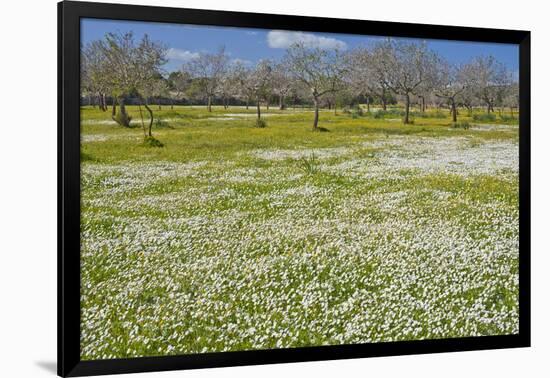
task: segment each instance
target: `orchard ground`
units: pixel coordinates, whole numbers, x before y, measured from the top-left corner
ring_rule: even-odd
[[[202,107],[152,107],[160,121],[153,126],[153,134],[165,147],[144,146],[139,111],[129,106],[135,128],[118,127],[110,118],[110,113],[83,106],[81,113],[81,246],[81,358],[97,359],[325,345],[518,333],[518,124],[505,113],[487,119],[479,109],[475,120],[462,109],[458,126],[468,121],[470,128],[453,127],[447,111],[413,112],[413,125],[402,125],[400,109],[360,115],[322,110],[319,124],[327,132],[311,132],[313,112],[307,109],[262,110],[268,127],[255,128],[255,109],[215,107],[211,114]]]

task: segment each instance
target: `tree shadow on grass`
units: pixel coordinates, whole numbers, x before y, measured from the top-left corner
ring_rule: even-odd
[[[326,128],[322,127],[316,127],[318,128],[314,128],[313,131],[316,132],[329,132],[330,130]]]

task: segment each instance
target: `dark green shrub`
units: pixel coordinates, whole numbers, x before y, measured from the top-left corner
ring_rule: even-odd
[[[485,114],[475,114],[473,115],[473,119],[474,121],[483,122],[492,122],[496,121],[496,115],[494,114],[489,114],[483,113]]]
[[[364,115],[364,112],[362,108],[358,105],[355,105],[351,106],[347,106],[343,109],[343,113],[351,115],[351,117],[355,119],[359,117]]]
[[[452,124],[452,128],[461,129],[470,129],[470,127],[471,127],[469,123],[465,121],[462,121],[458,122],[453,122]]]
[[[155,138],[151,136],[146,136],[144,139],[143,144],[147,147],[164,147],[164,144]]]
[[[443,119],[447,118],[447,117],[446,113],[439,110],[438,110],[434,112],[426,111],[425,112],[417,111],[410,112],[410,114],[417,118],[426,118],[439,119]]]
[[[254,126],[258,128],[263,128],[267,127],[267,122],[262,118],[257,118],[255,122]]]
[[[393,118],[400,117],[404,116],[405,112],[401,110],[397,109],[390,109],[388,110],[379,110],[375,112],[373,112],[373,118],[378,119],[389,118]]]
[[[504,114],[500,116],[500,120],[503,122],[513,122],[517,121],[517,118],[513,116],[509,115],[506,115]]]

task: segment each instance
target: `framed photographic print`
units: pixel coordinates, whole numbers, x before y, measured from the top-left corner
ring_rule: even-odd
[[[530,346],[530,33],[520,31],[77,2],[59,2],[59,274],[58,375],[73,376],[502,348]]]

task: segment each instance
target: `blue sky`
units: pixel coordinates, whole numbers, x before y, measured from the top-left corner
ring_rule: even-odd
[[[300,40],[313,46],[330,47],[337,47],[348,49],[375,41],[377,37],[362,36],[346,34],[300,32],[291,32],[263,29],[237,28],[202,26],[98,19],[81,19],[81,40],[83,44],[102,38],[107,32],[122,32],[133,31],[137,38],[141,38],[142,34],[147,34],[154,40],[163,42],[169,49],[168,56],[169,60],[164,68],[168,71],[173,71],[179,69],[181,65],[201,52],[213,52],[224,46],[231,59],[241,61],[246,64],[252,64],[261,59],[278,59],[283,56],[287,47],[293,42]],[[519,64],[519,45],[435,40],[427,40],[428,46],[450,61],[456,63],[466,62],[473,57],[481,55],[492,55],[513,71],[517,73]]]

